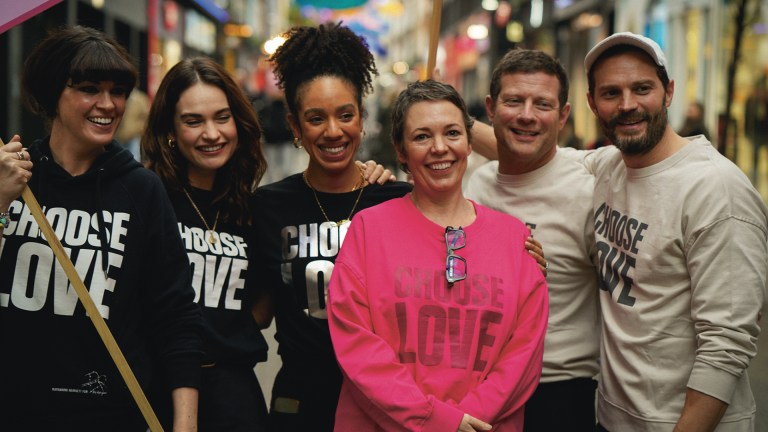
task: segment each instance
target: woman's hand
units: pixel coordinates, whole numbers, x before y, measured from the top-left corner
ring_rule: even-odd
[[[539,265],[542,272],[545,277],[547,276],[548,272],[549,263],[545,258],[542,245],[536,240],[535,240],[532,235],[525,241],[525,247],[528,252],[533,256]]]
[[[457,432],[468,432],[485,431],[489,431],[492,429],[492,425],[488,424],[465,413],[458,429]]]
[[[397,179],[390,170],[372,160],[370,160],[364,163],[360,161],[356,161],[356,163],[363,172],[363,177],[370,184],[378,183],[383,184],[389,181],[394,181]]]
[[[24,149],[18,135],[14,135],[9,143],[0,147],[0,211],[5,211],[13,200],[19,197],[26,186],[32,175],[32,164],[29,153]]]

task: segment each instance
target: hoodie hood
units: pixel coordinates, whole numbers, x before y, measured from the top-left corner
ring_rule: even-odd
[[[58,181],[89,181],[101,171],[102,178],[107,179],[117,177],[131,170],[143,167],[140,163],[134,159],[132,154],[115,141],[107,145],[104,153],[98,156],[86,173],[78,176],[72,176],[54,161],[50,147],[50,137],[35,141],[28,149],[31,156],[31,160],[35,165],[35,175],[38,168]]]

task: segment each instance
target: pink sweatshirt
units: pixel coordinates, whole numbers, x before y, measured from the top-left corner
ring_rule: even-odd
[[[522,431],[524,405],[538,384],[542,366],[543,342],[548,318],[548,300],[546,283],[535,261],[523,247],[529,230],[517,219],[476,204],[477,219],[465,229],[467,246],[454,252],[467,260],[467,279],[448,287],[445,277],[446,250],[444,228],[425,218],[407,196],[361,211],[354,219],[336,262],[329,288],[329,325],[335,351],[344,375],[344,379],[336,415],[335,431],[457,431],[464,412],[492,424],[495,431]]]

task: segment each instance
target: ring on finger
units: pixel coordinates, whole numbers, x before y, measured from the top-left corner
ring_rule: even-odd
[[[548,261],[545,261],[545,269],[548,269],[549,267],[550,266]]]
[[[18,153],[17,151],[17,155],[19,159],[20,160],[24,160],[24,157],[23,152],[19,151]]]

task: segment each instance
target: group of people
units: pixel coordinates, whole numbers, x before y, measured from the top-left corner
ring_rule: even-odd
[[[341,24],[294,27],[271,59],[285,98],[294,145],[310,157],[305,171],[256,189],[266,169],[258,118],[239,86],[221,66],[207,58],[184,59],[167,73],[155,94],[141,141],[146,169],[113,139],[138,73],[126,51],[105,34],[83,27],[65,27],[54,32],[28,56],[21,87],[29,107],[49,121],[50,135],[27,146],[18,135],[0,149],[0,371],[1,425],[10,430],[146,430],[143,418],[20,195],[26,186],[35,194],[164,425],[176,431],[509,431],[596,430],[696,430],[747,431],[754,429],[755,406],[744,371],[754,353],[768,270],[768,210],[746,178],[703,137],[681,138],[667,124],[666,111],[674,92],[663,53],[652,40],[629,33],[615,34],[593,47],[586,59],[590,106],[613,145],[591,153],[557,148],[557,138],[570,113],[568,79],[560,63],[541,51],[512,49],[495,68],[486,107],[491,126],[473,121],[461,96],[449,85],[431,80],[409,84],[393,105],[391,137],[399,164],[413,184],[391,181],[389,173],[354,161],[365,134],[363,98],[371,91],[376,66],[365,42]],[[267,356],[267,346],[260,331],[275,318],[281,363],[268,410],[252,367]],[[472,148],[498,154],[498,160],[479,169],[464,192],[461,184]]]
[[[35,195],[162,424],[174,430],[332,430],[342,380],[329,335],[326,312],[328,285],[334,261],[354,215],[360,210],[410,192],[410,184],[393,182],[385,170],[356,164],[355,155],[364,135],[362,97],[370,91],[376,67],[364,41],[344,26],[331,24],[291,29],[288,40],[272,58],[280,84],[287,94],[288,118],[298,148],[306,149],[310,159],[306,171],[255,191],[266,168],[258,119],[239,86],[219,64],[207,58],[186,58],[168,71],[154,96],[141,142],[146,169],[113,139],[139,75],[125,49],[100,31],[79,26],[58,28],[30,53],[23,69],[22,92],[29,108],[46,119],[50,135],[28,144],[16,135],[0,151],[0,210],[2,286],[0,290],[0,335],[6,355],[0,356],[0,399],[3,430],[145,430],[146,424],[132,396],[47,243],[20,192],[27,187]],[[269,414],[252,366],[266,358],[267,346],[260,331],[275,315],[283,365],[275,384]]]
[[[754,431],[756,408],[746,373],[760,333],[760,317],[765,304],[768,263],[768,209],[755,189],[738,167],[717,152],[704,135],[681,137],[669,126],[667,114],[675,89],[664,53],[653,40],[631,33],[615,33],[597,44],[585,57],[589,104],[611,146],[589,152],[557,147],[557,136],[569,115],[567,76],[558,62],[543,52],[524,50],[510,51],[496,67],[486,105],[497,142],[477,142],[478,147],[497,149],[498,161],[481,168],[471,178],[466,195],[525,220],[547,251],[550,310],[541,382],[525,408],[525,430],[590,430],[607,431]],[[599,385],[595,402],[593,377],[599,369]],[[590,417],[596,401],[598,418]]]

